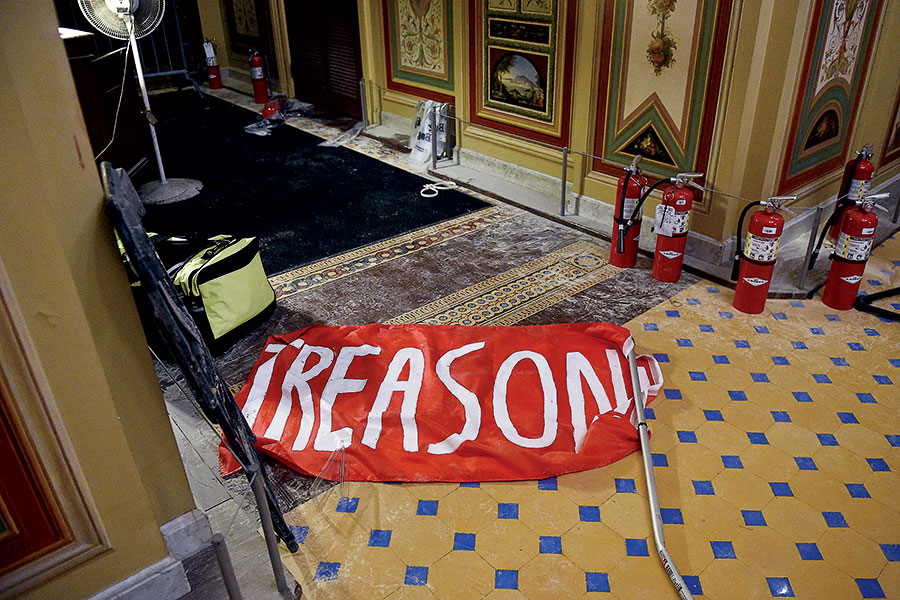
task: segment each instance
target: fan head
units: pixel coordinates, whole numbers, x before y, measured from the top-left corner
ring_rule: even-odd
[[[130,16],[133,21],[134,34],[137,39],[149,34],[158,26],[162,19],[165,6],[165,0],[78,0],[79,7],[86,18],[92,26],[109,37],[125,40],[129,38],[129,34],[125,19]]]

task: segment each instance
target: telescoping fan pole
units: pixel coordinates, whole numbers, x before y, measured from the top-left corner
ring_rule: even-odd
[[[646,479],[654,539],[658,555],[679,596],[683,600],[693,600],[693,596],[687,588],[683,578],[675,566],[665,546],[660,508],[652,460],[649,437],[644,408],[644,395],[639,380],[634,344],[632,342],[627,353],[634,394],[635,415],[637,419],[637,427],[640,439],[644,470]]]
[[[155,118],[153,116],[150,109],[149,100],[135,34],[134,33],[134,21],[132,16],[129,14],[124,16],[125,25],[127,29],[138,81],[144,103],[145,111],[149,126],[160,177],[161,184],[165,185],[167,181],[154,123]]]

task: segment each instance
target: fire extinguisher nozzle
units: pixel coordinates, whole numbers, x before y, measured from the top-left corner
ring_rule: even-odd
[[[812,271],[816,262],[818,255],[818,253],[819,252],[815,251],[811,254],[808,266],[808,271]]]
[[[735,281],[737,280],[739,274],[740,262],[740,257],[736,256],[733,262],[732,266],[732,270],[730,276],[730,280]]]

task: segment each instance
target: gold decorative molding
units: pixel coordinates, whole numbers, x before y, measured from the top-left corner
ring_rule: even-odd
[[[30,448],[22,448],[30,462],[40,467],[34,475],[49,492],[53,511],[64,525],[66,539],[58,547],[4,574],[0,582],[0,598],[10,598],[109,549],[109,541],[71,444],[22,314],[13,294],[12,285],[0,260],[0,381],[5,389],[0,400],[8,402],[5,409],[13,420],[13,428],[30,442]]]

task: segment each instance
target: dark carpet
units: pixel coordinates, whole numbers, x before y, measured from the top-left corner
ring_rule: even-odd
[[[192,89],[153,96],[151,101],[167,177],[200,179],[204,186],[200,196],[174,204],[148,206],[144,223],[147,230],[162,234],[206,237],[219,234],[259,237],[263,264],[270,276],[326,257],[484,208],[487,204],[457,191],[443,191],[435,198],[422,198],[418,192],[428,180],[347,148],[318,146],[322,139],[283,124],[266,137],[249,134],[242,129],[258,119],[257,114],[208,95],[202,98]],[[157,177],[154,161],[135,176],[136,185]]]

